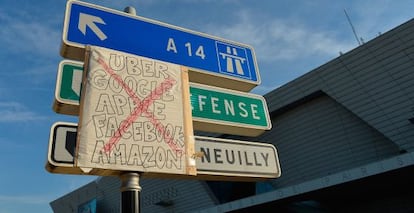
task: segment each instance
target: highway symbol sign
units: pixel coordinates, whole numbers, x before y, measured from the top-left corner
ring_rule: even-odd
[[[223,39],[160,22],[84,2],[69,0],[67,4],[63,32],[63,44],[61,50],[61,56],[71,59],[84,60],[84,49],[86,44],[104,47],[146,57],[190,67],[190,81],[243,91],[249,91],[261,83],[256,58],[253,48],[247,45]]]
[[[271,123],[266,102],[263,96],[215,87],[198,84],[194,83],[190,83],[190,88],[193,125],[195,130],[232,134],[238,135],[255,136],[262,134],[266,130],[271,129]],[[58,72],[58,76],[55,95],[55,100],[53,108],[56,112],[64,114],[79,115],[79,107],[80,91],[81,79],[71,76],[76,72],[72,70],[83,70],[83,63],[67,60],[63,60],[60,64]]]
[[[195,149],[199,155],[196,158],[197,176],[185,176],[189,178],[211,180],[225,180],[230,181],[247,180],[269,178],[278,178],[281,174],[281,170],[276,148],[271,144],[256,142],[251,142],[207,137],[195,136]],[[69,150],[74,150],[76,143],[76,137],[77,123],[57,122],[52,126],[50,134],[48,157],[48,161],[46,164],[46,168],[49,172],[65,174],[85,174],[79,168],[74,166],[74,154]],[[95,169],[88,173],[90,175],[115,176],[119,175],[121,171],[99,169]],[[179,177],[181,176],[165,175],[161,177]],[[148,177],[154,177],[154,175],[143,173]]]

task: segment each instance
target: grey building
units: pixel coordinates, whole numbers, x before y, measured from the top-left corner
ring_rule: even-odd
[[[190,180],[146,179],[140,180],[143,190],[141,196],[142,212],[255,212],[271,209],[275,212],[414,212],[414,41],[414,20],[411,20],[350,51],[265,95],[271,116],[273,129],[258,137],[252,138],[224,135],[219,137],[224,137],[273,143],[277,148],[283,175],[277,179],[259,182],[227,182]],[[118,212],[120,195],[119,191],[120,183],[116,177],[103,177],[50,203],[55,212],[75,212],[78,205],[96,197],[98,212]]]

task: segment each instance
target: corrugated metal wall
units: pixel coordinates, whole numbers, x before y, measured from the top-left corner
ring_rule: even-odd
[[[169,212],[187,212],[191,210],[206,208],[216,205],[217,201],[204,181],[192,180],[166,179],[140,179],[140,186],[143,188],[140,195],[141,199],[141,212]],[[102,213],[119,213],[120,209],[120,198],[121,194],[120,190],[121,182],[118,177],[103,177],[82,187],[71,193],[51,202],[51,206],[54,212],[67,213],[78,212],[78,206],[83,203],[96,198],[97,202],[97,212]]]
[[[78,212],[78,209],[79,205],[87,202],[95,198],[96,193],[97,195],[96,188],[96,182],[92,182],[82,187],[77,189],[71,193],[68,194],[63,196],[56,200],[51,202],[50,204],[54,212],[59,213],[71,213]]]
[[[200,209],[213,206],[217,204],[215,198],[210,191],[205,181],[172,179],[144,179],[142,182],[142,192],[141,196],[142,208],[142,212],[187,212],[194,209]]]
[[[398,154],[398,147],[380,133],[328,96],[321,93],[320,95],[280,115],[273,118],[274,127],[272,131],[262,136],[258,141],[266,141],[275,144],[278,150],[282,171],[282,176],[272,182],[275,188],[291,185],[316,178],[321,177],[382,159]]]
[[[96,196],[95,194],[97,201],[97,212],[108,213],[119,213],[120,201],[120,188],[121,184],[120,180],[116,177],[101,177],[96,180]]]
[[[414,151],[414,126],[409,121],[414,115],[414,20],[408,22],[346,54],[341,56],[272,92],[266,95],[270,111],[275,111],[317,91],[322,91],[359,118],[378,131],[391,141],[399,146],[401,150]]]
[[[343,55],[266,95],[273,121],[273,129],[259,138],[258,141],[270,142],[275,144],[279,151],[282,169],[282,177],[274,181],[274,186],[284,186],[319,177],[405,152],[414,150],[414,125],[408,120],[414,116],[414,21],[413,20]]]

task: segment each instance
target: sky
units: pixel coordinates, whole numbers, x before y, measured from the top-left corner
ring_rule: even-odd
[[[262,95],[304,74],[357,47],[361,41],[366,42],[413,18],[414,0],[346,0],[341,1],[315,0],[275,0],[259,1],[235,0],[84,0],[87,2],[122,11],[127,5],[136,8],[138,15],[163,22],[230,40],[250,45],[254,48],[262,82],[250,92]],[[62,29],[66,0],[44,0],[40,1],[0,0],[0,158],[0,213],[35,212],[51,212],[50,202],[97,178],[97,176],[89,176],[58,174],[51,174],[44,169],[47,157],[50,129],[56,121],[77,122],[79,117],[57,114],[52,109],[58,64],[63,59],[59,54],[62,37]],[[357,40],[343,10],[347,12],[357,35]]]

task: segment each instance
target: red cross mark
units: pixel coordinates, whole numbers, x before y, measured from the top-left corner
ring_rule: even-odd
[[[164,140],[176,153],[180,154],[184,151],[175,144],[178,144],[174,142],[174,138],[167,134],[165,134],[165,128],[163,124],[157,120],[153,113],[148,110],[149,106],[156,100],[160,98],[164,93],[168,91],[177,83],[176,80],[170,77],[167,78],[146,97],[142,100],[138,97],[132,89],[123,81],[121,77],[114,72],[101,58],[98,58],[98,62],[104,69],[115,81],[119,83],[136,105],[133,111],[120,125],[116,132],[104,146],[104,152],[109,153],[121,139],[122,135],[126,132],[133,122],[137,119],[142,115],[146,117],[160,134],[163,135]]]

